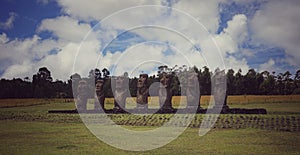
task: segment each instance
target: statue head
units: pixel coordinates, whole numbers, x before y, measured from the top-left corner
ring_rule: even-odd
[[[225,81],[226,83],[226,77],[225,70],[222,70],[222,71],[218,69],[217,68],[214,74],[215,85],[219,85],[224,83]]]
[[[197,73],[193,72],[189,72],[188,74],[187,72],[187,83],[188,87],[192,87],[196,85],[197,83],[198,85],[198,80]]]
[[[104,80],[100,79],[96,81],[96,86],[95,84],[96,92],[99,92],[103,90],[104,82]]]
[[[147,82],[148,76],[147,74],[140,74],[137,85],[138,88],[146,87],[147,86]]]
[[[124,76],[119,76],[115,77],[116,90],[117,89],[121,89],[126,87],[126,83],[127,85],[129,81],[128,82],[128,77]]]
[[[162,73],[162,76],[160,80],[161,86],[166,88],[169,87],[170,87],[172,80],[172,75],[167,73]]]
[[[87,82],[84,80],[80,80],[79,83],[81,85],[85,85]]]
[[[77,91],[78,95],[82,95],[80,96],[88,94],[88,86],[86,81],[85,80],[81,80],[80,82],[79,80],[79,86],[78,84]]]

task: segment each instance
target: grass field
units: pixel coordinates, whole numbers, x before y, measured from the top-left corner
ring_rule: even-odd
[[[84,126],[78,114],[47,114],[48,109],[75,109],[74,103],[59,99],[53,100],[37,100],[31,99],[27,100],[0,100],[0,106],[5,108],[0,108],[0,154],[300,154],[300,101],[294,100],[295,96],[285,96],[281,99],[274,96],[268,97],[275,102],[257,102],[262,98],[253,96],[236,96],[228,100],[248,98],[249,102],[229,102],[229,107],[248,108],[267,108],[268,115],[220,115],[213,129],[204,136],[198,136],[199,129],[199,125],[204,118],[204,114],[197,114],[186,131],[174,141],[160,148],[154,150],[143,152],[135,152],[120,150],[110,146],[99,140]],[[169,120],[172,114],[161,114],[141,116],[140,115],[119,114],[115,115],[109,115],[111,119],[118,124],[132,130],[150,130],[158,127]],[[108,107],[112,106],[113,100],[110,99],[106,101]],[[184,121],[185,115],[177,116]],[[16,106],[1,106],[4,104],[18,105]],[[21,101],[24,101],[24,106]]]

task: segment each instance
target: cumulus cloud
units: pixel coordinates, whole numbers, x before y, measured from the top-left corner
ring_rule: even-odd
[[[35,69],[40,67],[45,66],[51,71],[54,78],[67,80],[73,72],[73,66],[74,64],[76,69],[74,72],[78,72],[82,75],[86,75],[90,69],[95,67],[101,44],[97,39],[93,32],[90,32],[91,26],[85,23],[81,23],[76,19],[66,16],[60,16],[55,18],[43,20],[37,30],[38,33],[45,31],[51,32],[55,38],[42,39],[37,35],[32,36],[34,37],[21,40],[17,39],[9,40],[5,34],[1,34],[1,39],[2,45],[0,46],[1,54],[1,65],[6,66],[2,69],[7,68],[1,77],[10,78],[23,75],[30,76],[36,73]],[[84,37],[88,34],[89,32],[89,37]],[[2,60],[9,60],[9,62],[3,61]],[[23,65],[27,67],[19,67]]]
[[[0,48],[1,52],[1,70],[4,70],[2,77],[7,78],[30,76],[36,73],[36,69],[45,65],[52,73],[53,79],[68,79],[72,72],[73,65],[76,59],[77,70],[75,71],[83,75],[87,74],[89,69],[93,68],[95,66],[100,48],[100,42],[96,39],[95,35],[91,34],[85,38],[85,36],[91,29],[90,25],[79,23],[79,21],[69,17],[63,16],[55,18],[43,20],[37,31],[39,32],[46,31],[52,32],[57,39],[50,38],[48,39],[43,39],[36,35],[31,38],[10,40],[5,34],[1,34],[1,44]],[[78,52],[79,48],[83,50],[83,52]]]
[[[14,12],[10,12],[9,15],[8,19],[4,22],[0,22],[0,29],[6,30],[9,29],[13,28],[13,24],[17,16],[18,15]]]
[[[160,7],[153,8],[149,7],[142,8],[140,7],[131,11],[123,12],[101,22],[101,24],[90,33],[91,27],[88,23],[78,21],[80,20],[98,20],[103,18],[115,11],[131,6],[151,3],[144,1],[131,1],[123,5],[116,5],[116,3],[111,1],[97,1],[103,5],[98,5],[76,1],[65,1],[63,0],[58,3],[63,6],[63,10],[70,16],[61,16],[54,18],[43,20],[37,29],[38,33],[45,31],[51,32],[56,39],[42,39],[37,35],[30,39],[10,41],[6,46],[8,51],[24,51],[12,54],[8,54],[6,58],[12,62],[3,75],[5,77],[12,77],[15,70],[20,65],[26,65],[30,67],[48,66],[49,69],[54,71],[52,75],[56,78],[64,79],[75,72],[85,76],[91,68],[98,67],[115,68],[116,74],[121,74],[125,71],[130,72],[135,76],[141,71],[153,73],[157,66],[164,64],[171,66],[180,65],[195,65],[200,67],[205,65],[214,68],[224,66],[223,57],[227,65],[237,66],[238,62],[242,66],[246,66],[245,60],[239,61],[232,57],[227,59],[226,54],[218,55],[216,44],[214,44],[213,39],[209,32],[215,32],[218,24],[218,1],[204,1],[200,3],[197,1],[193,1],[192,5],[181,1],[174,1],[171,5],[180,10],[185,11],[196,18],[188,16],[180,11],[172,10]],[[101,52],[103,44],[116,37],[121,30],[129,30],[133,33],[137,34],[147,41],[158,42],[161,44],[145,44],[129,46],[124,52],[120,51],[112,53],[108,51],[104,56]],[[216,35],[215,39],[219,37],[225,40],[224,47],[230,39],[233,43],[228,46],[237,46],[234,42],[241,40],[243,34],[245,17],[241,15],[237,15],[228,24],[228,26],[220,36]],[[146,25],[154,25],[159,26],[152,28],[142,27]],[[2,35],[2,42],[7,42],[6,36]],[[136,26],[141,26],[141,29],[130,29]],[[160,4],[160,1],[156,1],[150,4]],[[197,45],[202,49],[194,49]],[[18,59],[15,55],[22,57],[22,59]],[[88,38],[83,38],[88,34]],[[55,50],[54,54],[50,53]]]
[[[220,34],[216,34],[211,37],[213,38],[216,43],[216,45],[212,45],[212,44],[208,42],[204,42],[204,45],[202,45],[204,55],[209,58],[208,60],[214,64],[212,68],[221,67],[219,66],[225,65],[226,68],[231,68],[237,70],[241,68],[243,71],[249,69],[249,67],[245,58],[243,59],[238,59],[232,56],[231,54],[239,53],[244,50],[238,46],[243,43],[246,39],[248,35],[247,30],[248,30],[247,25],[247,18],[246,16],[242,14],[238,14],[238,15],[233,16],[232,20],[231,20],[227,22],[227,26]],[[222,62],[217,63],[216,61],[215,63],[217,57],[221,57],[222,61]],[[219,51],[215,51],[215,49],[213,49],[213,46],[218,46]]]
[[[41,23],[37,30],[39,32],[44,31],[48,31],[53,33],[53,35],[60,39],[71,42],[81,42],[91,29],[91,27],[89,24],[83,23],[79,23],[79,21],[75,19],[68,16],[59,16],[59,17],[48,19],[44,19]],[[92,35],[89,35],[90,37],[91,39]]]
[[[27,58],[31,58],[33,53],[32,54],[31,50],[34,46],[38,44],[40,37],[39,37],[36,35],[35,35],[31,38],[27,38],[23,40],[16,39],[12,40],[10,40],[7,38],[5,38],[6,42],[2,43],[0,47],[1,55],[0,60],[3,60],[8,59],[15,63],[21,63]],[[5,33],[4,36],[6,36]]]
[[[89,70],[95,67],[113,69],[112,74],[119,75],[126,71],[132,76],[136,76],[142,71],[150,74],[155,73],[156,67],[163,64],[171,66],[180,65],[195,65],[199,67],[206,66],[213,70],[217,67],[222,69],[229,68],[236,70],[241,69],[246,72],[249,68],[246,57],[253,56],[252,50],[241,48],[243,44],[254,34],[253,40],[262,40],[266,43],[285,48],[287,55],[287,61],[295,65],[295,60],[300,60],[299,53],[295,52],[300,38],[297,32],[299,28],[298,15],[293,2],[284,3],[285,12],[278,12],[279,1],[269,1],[262,10],[256,13],[253,19],[248,19],[246,15],[242,14],[233,15],[232,19],[227,22],[227,27],[217,34],[220,23],[219,4],[226,0],[202,1],[186,1],[182,0],[168,1],[164,0],[160,1],[134,0],[126,1],[98,0],[90,2],[75,0],[57,0],[64,14],[55,18],[43,19],[36,30],[37,34],[25,39],[11,39],[4,33],[0,34],[1,65],[0,70],[4,72],[2,76],[6,78],[30,76],[35,73],[37,68],[47,66],[55,79],[67,79],[71,74],[76,72],[84,76],[88,74]],[[104,47],[122,32],[128,30],[146,42],[135,44],[128,44],[124,51],[117,51],[102,53]],[[175,9],[159,7],[154,9],[148,6],[143,8],[139,7],[132,11],[122,12],[106,19],[104,18],[120,10],[130,7],[139,6],[148,4],[155,5],[166,5]],[[276,64],[272,58],[265,63],[260,65],[258,70],[273,69]],[[46,39],[39,36],[42,32],[49,32],[53,36]],[[91,21],[102,21],[92,30]]]
[[[5,33],[1,33],[0,36],[0,44],[4,44],[9,41],[9,37],[8,39],[7,36]]]
[[[8,67],[5,72],[3,76],[4,77],[11,79],[17,77],[23,78],[24,77],[31,77],[33,72],[34,66],[31,65],[33,64],[27,61],[24,61],[20,64],[15,64]]]
[[[259,65],[259,72],[267,71],[271,72],[276,70],[275,66],[275,62],[272,58],[270,59],[265,63]]]
[[[48,66],[49,70],[50,70],[54,71],[52,75],[56,78],[61,79],[67,79],[71,76],[70,75],[76,72],[80,74],[85,76],[88,74],[89,70],[95,67],[96,65],[96,61],[98,56],[97,51],[99,51],[99,46],[97,41],[85,41],[81,43],[68,43],[64,46],[62,48],[60,52],[56,54],[47,56],[38,63],[36,63],[40,66]],[[79,48],[84,51],[82,51],[78,53]],[[75,68],[77,70],[72,70]]]
[[[181,10],[189,14],[194,17],[206,27],[210,33],[215,33],[217,30],[219,26],[219,9],[218,7],[219,3],[223,1],[224,0],[200,0],[202,1],[196,0],[191,0],[187,1],[185,0],[181,0],[179,1],[172,6],[175,8]]]
[[[17,39],[11,40],[5,36],[7,35],[3,33],[1,38],[5,41],[0,44],[1,57],[0,58],[1,70],[5,70],[5,71],[1,77],[12,78],[16,76],[19,76],[24,73],[25,76],[29,76],[30,72],[30,67],[29,63],[34,59],[33,55],[36,55],[31,50],[34,46],[38,44],[40,38],[39,37],[35,35],[31,38],[29,38],[22,40]],[[20,67],[23,65],[28,66],[26,67]],[[19,67],[21,68],[18,71],[18,66]]]
[[[239,45],[243,43],[245,40],[248,34],[247,22],[247,18],[246,16],[242,14],[238,14],[238,15],[233,16],[232,20],[228,21],[227,24],[228,25],[220,34],[216,35],[215,39],[220,47],[221,51],[223,51],[225,57],[226,54],[224,53],[231,53],[238,52],[239,48]]]
[[[272,0],[265,4],[261,11],[256,12],[255,16],[251,22],[251,27],[254,34],[254,38],[259,42],[265,43],[276,47],[284,48],[287,55],[286,61],[290,64],[296,67],[300,67],[299,63],[300,61],[300,55],[299,51],[300,45],[299,46],[300,38],[300,13],[299,9],[300,5],[300,1],[292,0],[281,1],[279,0]]]
[[[51,40],[42,40],[37,36],[33,36],[35,37],[25,40],[13,40],[3,46],[0,46],[1,54],[1,66],[4,67],[0,69],[6,69],[1,77],[7,78],[31,76],[36,73],[36,70],[41,67],[45,66],[52,72],[52,76],[56,79],[62,79],[67,80],[72,73],[76,72],[82,75],[87,75],[88,71],[96,66],[97,59],[99,55],[98,53],[100,46],[98,41],[94,40],[95,41],[88,40],[80,43],[72,42],[62,42]],[[57,50],[55,54],[48,53],[53,50]],[[73,65],[75,65],[76,70],[73,71]],[[78,53],[79,47],[82,51]]]
[[[66,13],[79,19],[87,21],[96,20],[100,20],[110,15],[111,14],[126,8],[142,5],[158,5],[161,3],[160,0],[149,1],[145,0],[124,0],[120,1],[112,0],[93,0],[89,2],[85,1],[77,0],[58,0],[58,4],[62,7],[62,10]]]

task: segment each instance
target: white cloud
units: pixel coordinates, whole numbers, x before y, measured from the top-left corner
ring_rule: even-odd
[[[228,25],[220,34],[216,34],[212,36],[215,41],[216,41],[216,45],[212,44],[212,43],[208,37],[206,41],[205,40],[201,46],[203,50],[203,54],[211,65],[209,66],[212,70],[216,68],[217,67],[221,68],[225,65],[226,68],[231,68],[237,70],[240,68],[243,70],[248,70],[249,68],[246,59],[238,59],[232,56],[227,55],[229,54],[238,53],[244,50],[239,47],[239,44],[243,43],[248,35],[247,30],[247,19],[245,15],[240,14],[233,16],[232,20],[228,21],[227,24]],[[215,46],[217,45],[220,51],[217,50],[214,46]]]
[[[80,44],[78,43],[71,43],[71,42],[62,47],[61,51],[58,53],[53,55],[49,55],[36,64],[38,64],[38,66],[47,66],[49,70],[53,72],[52,76],[55,78],[62,79],[68,79],[72,74],[76,72],[83,76],[87,76],[89,70],[95,67],[96,61],[98,56],[97,51],[99,51],[99,47],[98,42],[92,41],[85,41]],[[78,55],[76,54],[79,47],[81,48],[81,49]],[[74,66],[76,70],[73,71],[73,65],[76,65]]]
[[[95,67],[97,59],[99,56],[98,52],[100,47],[99,42],[95,40],[93,41],[85,41],[81,43],[67,42],[56,42],[53,40],[42,40],[37,36],[26,40],[13,40],[3,46],[0,46],[1,54],[1,65],[5,70],[2,76],[4,78],[23,77],[27,76],[31,77],[35,73],[38,68],[45,66],[52,72],[52,77],[55,79],[60,79],[67,80],[72,73],[76,72],[84,76],[86,76],[89,70]],[[59,47],[58,53],[54,54],[50,54],[49,51],[53,50],[57,50]],[[82,48],[76,58],[77,51],[80,46]],[[73,72],[73,65],[75,61],[75,71]],[[9,62],[4,61],[8,60]]]
[[[7,78],[11,78],[21,76],[31,76],[36,73],[36,69],[45,66],[51,71],[54,79],[68,79],[71,74],[77,51],[81,46],[81,51],[77,57],[75,65],[77,67],[75,71],[85,76],[91,68],[95,66],[101,44],[92,33],[83,42],[82,40],[91,28],[89,24],[80,23],[76,20],[69,17],[64,16],[51,19],[44,19],[38,30],[39,32],[44,31],[51,31],[58,38],[56,39],[51,38],[42,40],[38,35],[35,35],[31,38],[10,40],[5,34],[1,34],[1,44],[0,48],[1,52],[1,66],[5,66],[0,69],[5,70],[2,77]],[[24,65],[27,67],[19,67]]]
[[[240,69],[242,70],[242,74],[248,73],[246,72],[251,68],[248,65],[248,63],[245,58],[241,59],[238,59],[234,57],[230,56],[229,57],[225,59],[225,64],[227,69],[233,69],[234,71],[238,71]]]
[[[4,44],[9,41],[9,37],[8,39],[7,36],[5,33],[1,33],[0,36],[0,44]]]
[[[33,73],[33,69],[35,69],[30,62],[26,61],[25,61],[20,64],[15,64],[10,66],[6,69],[4,75],[3,73],[3,77],[11,79],[17,77],[22,78],[26,77],[30,77],[31,78],[33,74],[31,73]]]
[[[300,32],[299,34],[300,26],[300,13],[299,9],[300,5],[300,1],[294,0],[288,0],[284,1],[276,0],[272,0],[265,4],[265,5],[262,9],[256,13],[251,23],[251,27],[254,33],[254,38],[258,40],[256,41],[268,44],[272,46],[284,48],[287,55],[287,62],[292,65],[296,67],[300,67],[299,63],[300,61],[300,54],[299,50],[300,46],[299,44],[300,40]]]
[[[60,39],[67,41],[74,42],[81,42],[91,29],[91,27],[89,24],[83,23],[79,23],[79,21],[73,18],[66,16],[60,16],[55,18],[49,19],[44,19],[41,23],[37,30],[39,32],[43,31],[47,31],[51,32],[57,37]],[[94,37],[91,34],[89,38]]]
[[[130,12],[125,12],[101,22],[96,29],[90,33],[89,37],[83,40],[85,36],[93,28],[86,22],[100,20],[119,10],[134,6],[139,6],[145,4],[161,4],[161,1],[124,1],[98,0],[93,2],[66,0],[59,0],[58,2],[62,7],[64,13],[69,14],[62,16],[43,20],[37,29],[37,34],[30,38],[21,40],[17,39],[11,40],[3,32],[0,36],[1,49],[1,56],[0,60],[10,60],[0,62],[7,68],[2,76],[10,78],[24,74],[33,75],[38,67],[47,66],[52,73],[53,77],[66,80],[72,73],[76,72],[85,77],[91,68],[110,68],[117,66],[115,72],[117,75],[121,74],[125,71],[130,72],[135,76],[141,71],[152,73],[156,70],[155,66],[163,63],[170,66],[188,64],[200,67],[207,65],[212,71],[217,67],[223,68],[224,65],[235,70],[241,69],[246,72],[249,68],[246,58],[240,58],[241,57],[253,56],[252,50],[240,48],[242,44],[249,38],[248,25],[249,20],[245,15],[241,14],[234,15],[220,34],[216,34],[219,24],[219,3],[224,0],[208,1],[173,1],[172,7],[186,12],[196,18],[201,24],[174,10],[158,8],[154,9],[141,8]],[[120,30],[129,30],[137,34],[147,41],[156,41],[161,44],[141,44],[137,46],[128,46],[124,52],[120,51],[112,53],[108,51],[104,56],[100,51],[107,43],[117,36]],[[251,27],[256,38],[263,39],[270,37],[275,37],[268,33],[264,34],[262,27],[267,24],[263,21],[269,16],[268,9],[269,2],[265,9],[256,15],[252,21]],[[283,35],[281,39],[270,39],[269,43],[281,45],[285,48],[295,48],[291,44],[283,43],[283,39],[289,38],[292,34],[287,36]],[[45,31],[51,32],[55,38],[42,39],[37,35]],[[133,26],[142,26],[144,25],[154,25],[162,27],[151,28],[142,27],[136,30]],[[267,68],[273,65],[271,59],[266,63],[261,65],[260,68]],[[173,53],[166,53],[167,45],[173,47]],[[193,51],[194,45],[200,48],[200,53]],[[293,29],[298,26],[290,26],[290,24],[280,24]],[[220,53],[217,48],[214,41],[219,45]],[[201,25],[206,27],[209,32],[205,31]],[[294,35],[297,41],[299,35]],[[289,22],[287,19],[281,19],[284,21]],[[293,52],[290,52],[290,56],[293,56]],[[239,59],[233,56],[239,55]],[[19,67],[22,65],[26,65],[26,67]],[[50,53],[55,50],[57,53]]]
[[[48,56],[48,52],[52,50],[53,49],[60,47],[62,43],[51,40],[41,40],[40,36],[34,35],[33,37],[24,39],[18,39],[10,40],[6,36],[6,34],[2,34],[3,38],[7,41],[1,43],[0,49],[1,53],[0,61],[1,66],[0,70],[5,70],[2,76],[2,77],[6,78],[21,77],[27,76],[31,77],[32,76],[34,72],[33,70],[39,67],[37,62],[44,58],[44,57]]]
[[[223,30],[226,34],[230,35],[233,40],[238,43],[242,43],[246,38],[248,35],[247,29],[248,31],[247,24],[247,17],[243,14],[238,14],[234,16],[233,16],[232,20],[227,22],[228,27]]]
[[[0,59],[1,61],[7,59],[8,59],[13,62],[11,63],[16,63],[20,64],[24,62],[24,60],[28,60],[28,58],[31,58],[33,53],[31,51],[32,47],[33,47],[38,44],[38,43],[40,39],[37,35],[35,35],[31,38],[27,38],[23,40],[15,39],[16,40],[11,40],[5,43],[2,43],[0,47],[1,55]],[[6,40],[10,40],[8,39],[6,38]]]
[[[275,66],[275,62],[272,58],[270,59],[265,63],[259,65],[259,70],[258,68],[259,72],[268,71],[270,72],[278,70],[278,68],[277,70]]]
[[[233,53],[238,52],[240,43],[243,43],[248,35],[247,18],[246,16],[242,14],[238,14],[238,15],[233,16],[232,20],[228,21],[227,24],[228,25],[220,34],[215,36],[215,38],[217,42],[220,47],[221,51],[223,52],[223,56],[227,55],[224,53]]]
[[[111,72],[116,75],[120,75],[126,72],[133,76],[138,76],[141,71],[143,71],[146,73],[153,70],[153,69],[157,69],[154,67],[162,63],[163,63],[167,62],[163,60],[165,58],[163,52],[167,48],[163,45],[155,45],[139,44],[130,47],[125,50],[125,51],[121,53],[116,53],[117,57],[113,57],[114,53],[113,55],[108,54],[108,55],[103,57],[104,60],[110,59],[110,66],[115,66],[115,69]],[[100,62],[101,64],[101,59]]]
[[[215,33],[217,30],[219,26],[219,11],[218,7],[219,3],[223,1],[224,0],[191,0],[187,1],[185,0],[181,0],[179,1],[172,6],[175,8],[181,10],[189,14],[194,17],[206,27],[210,33]]]
[[[217,67],[223,68],[225,63],[226,67],[235,68],[241,68],[246,71],[249,68],[245,59],[239,60],[233,57],[228,57],[226,53],[236,53],[240,51],[239,46],[248,36],[247,18],[244,14],[235,15],[232,20],[228,22],[228,27],[220,34],[213,35],[208,32],[198,23],[191,18],[174,10],[169,15],[161,15],[169,11],[161,8],[157,9],[149,8],[140,8],[130,12],[124,12],[121,14],[114,16],[110,19],[108,19],[102,23],[106,28],[114,27],[120,29],[130,29],[132,33],[136,33],[145,38],[143,39],[161,42],[168,43],[178,49],[183,54],[181,55],[169,56],[161,55],[162,57],[166,57],[170,59],[160,59],[160,61],[173,65],[178,64],[183,62],[185,55],[193,65],[202,66],[206,65],[213,69]],[[196,52],[191,52],[194,45],[201,47],[202,55]],[[136,29],[131,29],[133,27],[137,25],[142,27],[142,24],[147,25],[154,25],[159,27],[144,27]],[[131,17],[133,21],[125,23],[121,20],[127,17]],[[221,52],[220,54],[212,39],[215,39],[220,47]],[[154,13],[148,16],[144,16],[144,14],[139,12],[151,12],[151,9]],[[142,55],[137,54],[135,55],[143,57],[143,51],[148,51],[145,49],[139,51]],[[180,6],[177,2],[174,6]],[[186,60],[183,64],[187,64]],[[224,59],[223,63],[222,57]],[[190,9],[197,8],[195,7]]]
[[[13,28],[13,24],[17,16],[18,15],[14,12],[10,12],[9,15],[8,19],[4,22],[0,22],[0,29],[6,30],[9,29]]]
[[[161,4],[159,0],[150,1],[144,0],[124,0],[120,1],[114,0],[94,0],[90,1],[72,0],[58,0],[58,5],[62,6],[62,10],[66,13],[70,15],[85,21],[96,20],[100,20],[108,16],[113,13],[114,13],[123,9],[140,5],[146,5],[148,4],[157,5]]]

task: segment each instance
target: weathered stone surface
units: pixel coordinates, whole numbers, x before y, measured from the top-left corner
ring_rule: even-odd
[[[85,80],[81,80],[79,83],[77,90],[78,95],[77,98],[76,107],[78,111],[83,111],[87,109],[87,104],[88,96],[89,88]]]
[[[98,102],[95,102],[95,109],[99,109],[99,107],[100,109],[99,104],[103,110],[105,110],[104,106],[105,98],[105,92],[103,86],[104,88],[104,83],[106,82],[102,79],[100,79],[96,81],[95,89],[96,91],[96,96],[98,100]]]
[[[221,70],[217,69],[214,74],[213,77],[212,85],[214,98],[215,103],[214,108],[219,108],[223,111],[224,111],[228,110],[227,101],[227,96],[226,81],[226,77],[225,70],[219,71]]]
[[[149,89],[147,84],[148,76],[147,74],[140,74],[139,79],[137,83],[137,100],[136,98],[137,104],[137,108],[147,109],[148,107],[148,103]]]
[[[200,92],[198,78],[197,74],[195,72],[191,72],[187,74],[187,85],[186,90],[187,104],[187,108],[196,108],[196,109],[200,108],[200,103],[199,105],[200,99]]]
[[[129,78],[124,76],[118,76],[114,78],[113,79],[115,84],[114,95],[114,108],[117,110],[124,110],[125,108],[126,98],[127,98],[129,94],[128,90],[129,90],[128,86],[129,82]]]
[[[162,73],[160,81],[159,96],[159,103],[162,110],[168,110],[172,109],[172,90],[171,86],[172,80],[172,75],[167,73]]]

